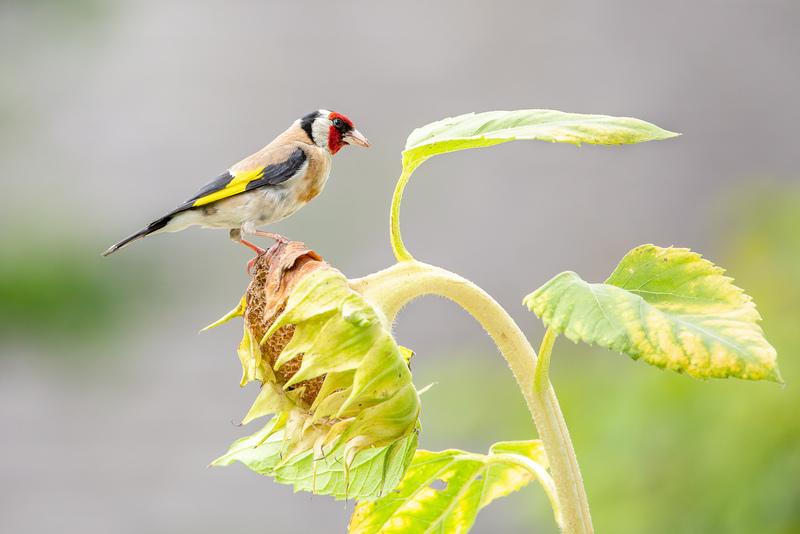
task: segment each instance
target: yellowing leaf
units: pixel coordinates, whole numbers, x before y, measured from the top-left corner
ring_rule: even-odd
[[[466,532],[473,524],[478,511],[495,499],[520,488],[535,478],[530,469],[522,468],[520,464],[536,464],[539,473],[549,477],[545,471],[546,459],[540,441],[514,442],[495,444],[488,455],[474,454],[456,450],[437,452],[418,450],[404,479],[395,490],[375,501],[357,505],[350,523],[350,534],[446,532]]]
[[[723,270],[686,249],[663,248],[645,245],[629,252],[605,284],[589,284],[572,272],[561,273],[525,299],[525,304],[556,333],[564,332],[568,338],[598,344],[636,359],[641,358],[652,365],[680,373],[685,372],[700,379],[735,377],[745,379],[781,382],[775,349],[767,342],[759,325],[760,318],[750,297],[723,275]]]

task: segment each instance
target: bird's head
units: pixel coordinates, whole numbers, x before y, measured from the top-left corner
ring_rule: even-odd
[[[299,120],[299,124],[317,146],[329,149],[333,155],[345,145],[352,144],[366,147],[370,147],[369,142],[354,126],[351,120],[342,114],[322,109],[310,113]]]

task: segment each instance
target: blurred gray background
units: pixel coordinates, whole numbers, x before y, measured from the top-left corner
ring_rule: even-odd
[[[235,321],[198,336],[197,331],[235,307],[249,281],[244,267],[252,252],[229,241],[225,232],[194,229],[149,238],[104,259],[99,252],[181,202],[228,166],[260,148],[300,116],[321,106],[347,114],[374,146],[340,151],[324,194],[291,218],[269,228],[307,244],[352,279],[389,266],[394,260],[388,241],[388,211],[407,135],[426,123],[470,111],[537,108],[638,117],[684,135],[670,140],[616,148],[520,142],[436,157],[417,170],[407,189],[400,216],[406,245],[417,259],[447,268],[475,281],[506,307],[537,347],[544,329],[521,304],[522,298],[562,270],[575,270],[587,281],[602,282],[626,252],[643,243],[689,247],[725,268],[759,305],[768,338],[776,345],[786,386],[730,380],[705,383],[654,369],[602,349],[556,342],[552,376],[577,450],[598,532],[800,532],[797,324],[800,176],[797,125],[800,121],[800,3],[786,2],[358,2],[6,0],[0,4],[0,173],[4,190],[0,200],[0,531],[11,533],[74,532],[344,532],[353,505],[299,493],[237,465],[206,469],[236,439],[257,431],[259,423],[236,428],[258,392],[256,386],[238,388],[240,325]],[[417,352],[413,364],[417,387],[438,382],[423,398],[421,447],[486,451],[493,441],[535,438],[535,431],[506,365],[478,324],[451,302],[428,297],[401,312],[395,330],[399,342]],[[533,484],[481,512],[473,532],[556,532],[544,492]]]

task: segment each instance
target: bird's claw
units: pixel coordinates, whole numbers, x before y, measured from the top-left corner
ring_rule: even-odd
[[[247,264],[247,272],[249,276],[252,276],[251,271],[252,268],[255,263],[263,252],[263,249],[262,252],[250,260]]]
[[[256,262],[261,256],[266,254],[268,264],[270,261],[270,259],[275,253],[280,246],[285,245],[291,242],[291,240],[283,236],[276,236],[282,239],[276,239],[276,241],[270,248],[266,250],[258,248],[257,256],[253,258],[249,261],[247,265],[247,269],[248,275],[252,276],[251,271],[252,268]],[[248,246],[253,245],[249,244]]]

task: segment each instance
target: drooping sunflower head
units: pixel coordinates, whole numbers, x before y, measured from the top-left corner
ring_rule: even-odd
[[[325,462],[325,472],[335,471],[343,477],[344,491],[331,491],[312,482],[310,488],[320,493],[371,498],[394,481],[384,481],[378,486],[356,495],[350,488],[355,467],[363,458],[384,463],[383,469],[401,476],[415,448],[419,398],[411,380],[406,351],[397,345],[382,314],[350,286],[346,278],[301,243],[278,244],[254,264],[252,281],[238,307],[215,325],[237,316],[244,317],[244,336],[238,350],[243,368],[242,385],[253,380],[262,382],[260,394],[242,423],[270,414],[276,415],[261,432],[234,445],[242,454],[232,454],[234,449],[215,463],[219,464],[238,459],[262,472],[274,473],[280,481],[280,469],[310,458],[313,462],[313,478],[319,478],[321,461]]]

